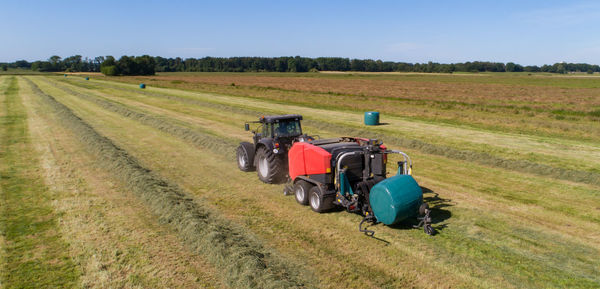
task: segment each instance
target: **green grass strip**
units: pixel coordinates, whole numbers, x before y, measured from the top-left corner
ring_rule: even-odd
[[[57,214],[51,205],[53,197],[40,174],[42,170],[31,143],[27,123],[27,116],[18,94],[19,89],[16,78],[12,77],[4,96],[3,107],[5,113],[0,119],[0,233],[4,241],[0,274],[0,288],[66,288],[78,286],[79,271],[69,255],[69,247],[60,234]]]
[[[54,109],[64,125],[75,133],[89,150],[98,157],[98,164],[114,173],[115,177],[141,198],[159,218],[159,220],[173,226],[186,243],[196,252],[203,255],[220,270],[226,283],[233,288],[314,288],[314,277],[300,266],[280,256],[273,250],[266,247],[254,236],[246,230],[228,220],[223,216],[213,210],[202,200],[191,198],[189,194],[179,187],[146,168],[142,167],[137,160],[116,145],[108,138],[101,135],[82,119],[75,115],[71,109],[59,102],[52,96],[45,93],[32,81],[27,80],[34,91],[48,105]]]
[[[224,155],[231,160],[235,160],[235,150],[239,144],[238,140],[217,135],[209,131],[204,131],[197,128],[188,127],[185,123],[168,118],[163,117],[140,111],[139,109],[134,109],[122,104],[97,96],[82,93],[61,85],[56,85],[56,83],[48,81],[48,83],[70,95],[76,96],[94,103],[109,111],[117,113],[123,116],[137,121],[141,123],[177,137],[187,142],[200,147],[206,148]]]

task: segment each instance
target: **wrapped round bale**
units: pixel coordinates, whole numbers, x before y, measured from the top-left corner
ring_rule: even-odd
[[[371,189],[369,197],[370,204],[377,221],[387,225],[392,225],[402,221],[408,218],[417,216],[419,208],[423,202],[423,194],[420,187],[411,175],[396,175],[378,183]]]

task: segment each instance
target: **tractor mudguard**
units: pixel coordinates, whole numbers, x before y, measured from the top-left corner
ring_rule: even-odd
[[[256,149],[257,151],[260,146],[261,145],[265,146],[268,150],[272,151],[275,147],[274,144],[275,142],[273,138],[264,138],[260,139],[256,147]]]
[[[275,148],[275,140],[272,138],[263,138],[261,139],[260,139],[257,145],[256,150],[258,150],[258,148],[260,145],[264,145],[268,150],[273,151]],[[280,148],[274,153],[279,154],[284,154],[288,153],[282,148]]]

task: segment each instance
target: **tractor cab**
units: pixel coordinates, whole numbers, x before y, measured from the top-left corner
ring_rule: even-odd
[[[290,114],[286,115],[263,116],[257,121],[251,123],[260,123],[259,127],[254,133],[253,139],[255,145],[259,143],[262,138],[267,138],[291,144],[294,139],[302,135],[302,132],[300,120],[302,120],[302,116],[295,114]],[[249,123],[246,123],[246,131],[250,130]]]

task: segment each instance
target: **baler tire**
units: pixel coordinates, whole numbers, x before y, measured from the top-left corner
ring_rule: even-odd
[[[311,189],[314,185],[308,182],[303,180],[300,180],[295,183],[294,188],[294,195],[297,202],[302,205],[308,205],[309,201],[309,193]],[[299,190],[303,191],[302,192],[300,197],[299,195],[300,191]]]
[[[253,158],[248,154],[253,153],[253,149],[254,149],[252,144],[245,142],[247,143],[241,143],[238,147],[236,152],[238,168],[242,171],[246,172],[253,171],[255,168],[253,164]]]
[[[327,209],[323,202],[323,198],[321,194],[320,188],[318,186],[314,186],[310,189],[309,194],[309,204],[312,210],[318,213],[322,213],[326,211]]]
[[[258,150],[256,154],[256,168],[259,179],[265,183],[273,184],[274,183],[278,183],[282,181],[286,175],[285,168],[282,157],[274,153],[270,150],[263,146],[261,146]]]

